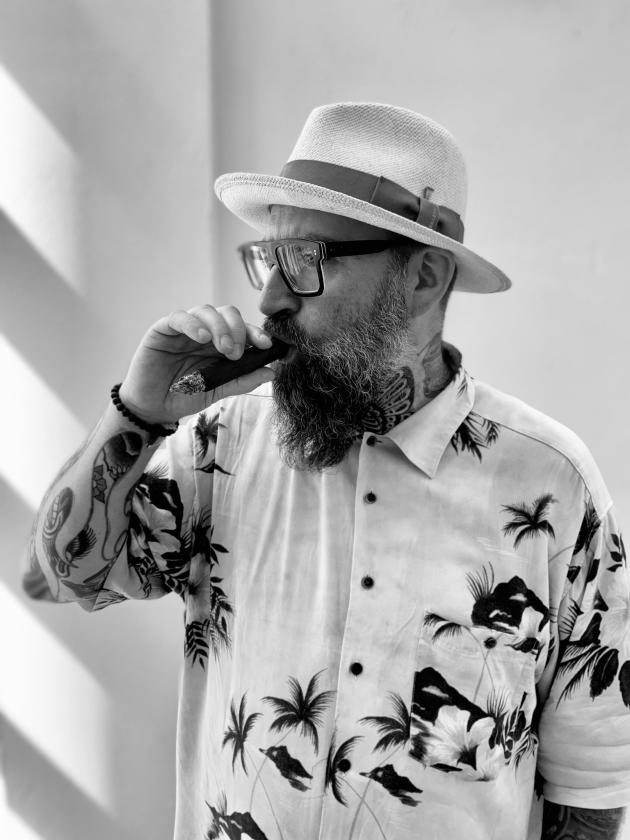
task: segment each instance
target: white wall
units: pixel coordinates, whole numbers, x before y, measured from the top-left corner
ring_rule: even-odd
[[[17,564],[37,498],[62,459],[96,418],[147,324],[170,309],[203,301],[239,304],[249,318],[256,319],[256,301],[235,258],[234,247],[252,233],[220,207],[210,212],[206,183],[228,170],[279,171],[309,110],[319,103],[353,99],[392,102],[424,112],[450,127],[466,152],[471,179],[466,242],[507,270],[516,285],[508,294],[491,297],[453,296],[446,336],[461,347],[471,373],[518,395],[570,425],[589,443],[619,504],[622,523],[630,521],[630,491],[625,466],[630,437],[625,369],[627,289],[623,244],[630,239],[628,211],[630,127],[628,108],[630,6],[623,0],[319,0],[315,5],[286,0],[189,0],[185,3],[149,0],[0,0],[0,368],[4,385],[0,451],[1,631],[11,675],[0,690],[11,839],[38,837],[46,840],[167,838],[171,835],[176,685],[181,656],[181,615],[176,599],[117,607],[96,615],[26,601],[19,592]],[[212,103],[212,144],[208,137],[208,102]]]
[[[33,510],[48,481],[98,417],[146,326],[178,305],[190,306],[206,294],[210,284],[208,8],[202,0],[179,3],[159,0],[0,0],[0,368],[3,385],[0,416],[0,642],[3,667],[0,688],[7,810],[0,838],[55,840],[133,840],[144,837],[166,840],[173,834],[176,699],[183,645],[183,623],[178,599],[127,605],[90,616],[76,608],[34,603],[21,596],[17,563],[26,543]]]

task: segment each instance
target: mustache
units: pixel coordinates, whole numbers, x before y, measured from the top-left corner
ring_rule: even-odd
[[[262,326],[265,331],[290,344],[295,345],[298,350],[306,354],[317,354],[318,350],[318,344],[299,326],[292,320],[290,316],[273,315],[265,318]]]

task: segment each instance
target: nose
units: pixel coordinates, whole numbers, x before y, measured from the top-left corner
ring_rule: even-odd
[[[262,314],[268,317],[277,314],[282,311],[287,311],[291,313],[297,312],[301,306],[301,300],[299,296],[294,295],[284,282],[277,267],[273,266],[269,279],[261,292],[258,307]]]

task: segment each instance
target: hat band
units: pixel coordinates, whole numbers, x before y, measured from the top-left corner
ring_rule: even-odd
[[[358,170],[322,161],[301,159],[287,162],[281,172],[281,176],[316,185],[342,193],[390,211],[459,242],[463,242],[464,226],[459,214],[449,208],[433,203],[427,198],[419,197],[400,185],[382,176],[377,176]]]

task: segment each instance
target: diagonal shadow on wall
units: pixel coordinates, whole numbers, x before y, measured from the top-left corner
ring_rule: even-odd
[[[0,728],[3,744],[4,764],[12,769],[6,776],[7,805],[39,836],[48,840],[67,840],[84,836],[82,827],[90,825],[90,840],[133,840],[130,836],[104,811],[76,788],[72,781],[51,764],[49,760],[4,717],[0,715]]]
[[[0,330],[33,368],[60,397],[67,400],[72,391],[68,381],[68,370],[77,371],[77,378],[88,375],[97,351],[92,338],[104,330],[97,317],[86,304],[43,258],[6,215],[0,210],[0,251],[2,258],[0,265]],[[79,405],[69,405],[70,410],[79,415]]]

